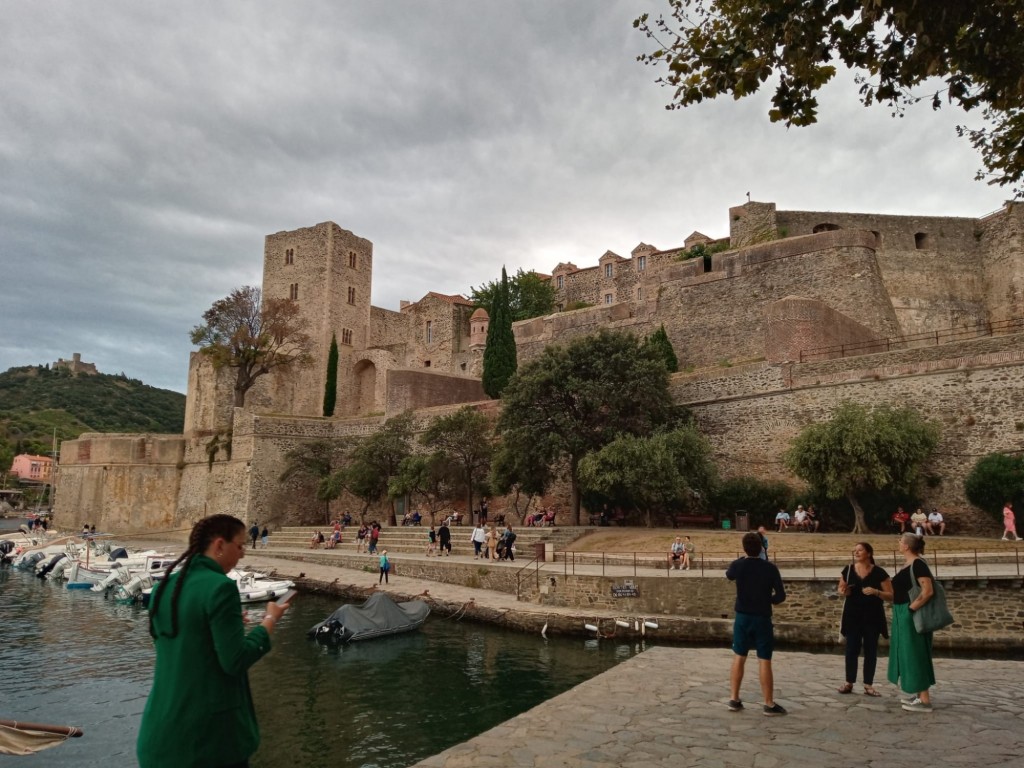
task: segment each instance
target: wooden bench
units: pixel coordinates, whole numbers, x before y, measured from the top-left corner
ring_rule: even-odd
[[[708,524],[715,525],[717,522],[715,517],[711,515],[677,515],[673,517],[673,527],[677,528],[686,525],[695,525]]]

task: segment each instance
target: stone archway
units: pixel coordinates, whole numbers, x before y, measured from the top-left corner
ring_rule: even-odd
[[[382,411],[383,407],[377,408],[376,397],[377,371],[376,366],[371,360],[363,359],[356,363],[354,370],[355,387],[354,410],[356,415],[364,415],[378,411]]]

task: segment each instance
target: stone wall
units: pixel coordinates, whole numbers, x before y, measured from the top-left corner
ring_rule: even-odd
[[[788,297],[770,305],[766,311],[766,329],[765,352],[768,362],[799,361],[805,351],[843,345],[858,345],[861,351],[875,351],[862,345],[878,338],[872,330],[834,310],[820,301],[795,297]],[[827,353],[828,357],[841,356],[841,350]]]
[[[982,219],[978,223],[984,248],[985,288],[986,302],[989,309],[989,321],[1000,321],[1024,317],[1024,223],[1024,204],[1010,202],[1003,210]]]
[[[408,410],[417,410],[442,405],[462,404],[488,400],[480,380],[438,371],[419,369],[389,370],[387,374],[387,398],[386,415],[390,417]]]

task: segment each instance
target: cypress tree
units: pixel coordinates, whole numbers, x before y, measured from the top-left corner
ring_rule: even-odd
[[[328,417],[333,416],[336,404],[337,384],[337,373],[339,361],[339,353],[335,334],[332,333],[332,339],[329,351],[327,366],[327,371],[323,403],[323,416]]]
[[[485,392],[492,398],[498,398],[517,369],[516,345],[512,329],[512,315],[509,303],[509,291],[506,271],[503,266],[502,273],[501,286],[492,305],[483,360],[484,366],[482,381]]]
[[[663,324],[657,330],[648,337],[647,342],[656,352],[659,357],[663,360],[669,373],[673,373],[678,371],[678,360]]]

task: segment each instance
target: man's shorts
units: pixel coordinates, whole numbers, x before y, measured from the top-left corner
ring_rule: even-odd
[[[737,613],[735,618],[732,649],[735,654],[746,657],[752,647],[756,649],[757,658],[763,660],[771,660],[774,647],[773,623],[770,616],[765,616]]]

